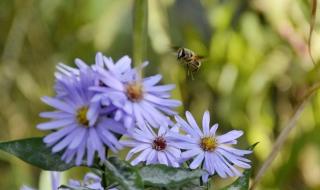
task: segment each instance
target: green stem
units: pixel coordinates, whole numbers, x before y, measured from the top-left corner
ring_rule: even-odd
[[[133,14],[134,14],[133,19],[133,61],[135,65],[135,66],[139,66],[142,64],[144,57],[145,59],[145,54],[147,46],[147,33],[148,13],[148,0],[135,0]],[[142,79],[143,74],[141,69],[138,69],[140,73],[139,73]]]

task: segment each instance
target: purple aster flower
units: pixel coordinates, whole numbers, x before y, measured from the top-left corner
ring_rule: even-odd
[[[124,146],[133,147],[128,153],[126,159],[127,160],[131,159],[134,154],[140,153],[136,158],[131,161],[131,164],[134,165],[145,161],[147,165],[159,163],[175,167],[180,167],[178,162],[180,158],[181,153],[180,149],[176,146],[175,141],[168,137],[173,133],[175,134],[178,133],[178,128],[176,127],[169,129],[167,125],[161,125],[158,129],[157,133],[154,132],[154,128],[152,128],[147,124],[144,125],[138,124],[138,126],[132,129],[128,132],[130,140],[124,140],[120,141]]]
[[[186,135],[176,135],[176,139],[180,140],[179,146],[187,151],[182,152],[181,157],[183,161],[188,160],[194,158],[189,166],[191,169],[195,169],[201,165],[208,173],[203,176],[203,180],[207,182],[209,175],[217,174],[222,178],[238,176],[243,175],[234,167],[236,166],[246,169],[252,167],[249,165],[250,161],[242,156],[253,152],[248,150],[244,150],[236,149],[229,146],[237,143],[237,139],[244,133],[242,131],[234,130],[220,136],[216,135],[216,131],[218,127],[218,123],[209,128],[210,122],[210,116],[208,111],[205,112],[203,117],[202,124],[202,131],[199,127],[190,112],[187,111],[186,114],[187,122],[180,117],[176,115],[176,120],[178,125],[188,134]]]
[[[36,189],[29,187],[25,185],[24,185],[19,189],[22,190],[36,190]]]
[[[87,173],[84,177],[83,181],[73,180],[69,180],[68,186],[71,188],[75,189],[80,188],[88,188],[94,190],[104,190],[106,189],[102,187],[101,183],[102,181],[100,177],[93,173]],[[117,190],[117,188],[108,188],[108,190]],[[59,188],[63,190],[68,190],[68,188]]]
[[[152,125],[150,126],[158,126],[166,122],[170,122],[169,118],[165,115],[174,115],[177,113],[172,109],[181,105],[181,101],[170,99],[170,91],[176,86],[172,85],[157,85],[161,79],[161,75],[157,75],[150,77],[140,79],[138,75],[137,69],[130,69],[131,60],[126,56],[114,64],[109,60],[105,60],[106,68],[99,66],[95,67],[99,75],[99,79],[103,85],[91,88],[93,90],[99,93],[96,98],[109,103],[111,99],[113,99],[112,103],[119,108],[122,112],[118,111],[119,118],[123,116],[127,127],[136,122],[143,123],[146,121]],[[122,71],[117,73],[115,68],[119,65],[122,65]],[[110,98],[111,96],[119,98],[114,102],[115,98]]]
[[[94,86],[97,82],[92,68],[88,66],[80,60],[76,60],[76,62],[78,69],[69,68],[68,66],[61,65],[57,68],[60,72],[56,73],[57,81],[56,90],[57,88],[57,97],[43,97],[42,101],[56,109],[56,111],[46,112],[42,112],[39,116],[52,119],[51,121],[37,125],[37,128],[41,130],[53,130],[55,131],[44,138],[44,142],[50,146],[52,146],[52,152],[58,152],[64,150],[64,153],[62,159],[69,162],[76,158],[76,164],[81,165],[84,156],[86,155],[87,165],[92,165],[95,153],[96,151],[101,159],[105,159],[105,144],[113,151],[117,151],[121,146],[118,141],[113,132],[124,133],[125,131],[124,127],[119,123],[107,117],[108,112],[103,112],[109,109],[107,108],[102,110],[101,105],[99,101],[91,101],[96,92],[89,90],[89,87]]]
[[[68,185],[69,187],[77,189],[75,188],[78,188],[82,187],[89,188],[95,190],[104,190],[104,189],[101,185],[101,181],[102,181],[100,177],[92,173],[87,173],[84,177],[83,181],[73,180],[74,179],[69,180]],[[69,188],[63,188],[66,190]]]

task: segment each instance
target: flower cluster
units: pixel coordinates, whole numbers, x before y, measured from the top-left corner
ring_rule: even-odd
[[[235,166],[242,168],[250,168],[250,161],[243,156],[252,152],[233,148],[229,145],[237,144],[237,139],[244,133],[234,130],[220,136],[216,134],[217,124],[210,127],[210,115],[206,111],[203,117],[202,127],[199,127],[192,115],[186,111],[186,121],[178,116],[174,109],[181,105],[180,101],[171,99],[170,91],[174,89],[175,85],[159,85],[162,75],[140,78],[139,71],[148,64],[144,63],[141,67],[135,68],[131,66],[131,60],[127,55],[115,62],[110,58],[106,57],[98,52],[94,64],[88,65],[79,59],[75,59],[76,69],[60,63],[57,67],[55,89],[56,94],[52,97],[43,97],[42,101],[54,108],[54,111],[42,112],[40,116],[52,120],[40,124],[36,127],[41,130],[49,130],[53,132],[44,138],[44,142],[52,148],[52,152],[63,152],[62,159],[67,162],[75,161],[77,165],[83,164],[92,165],[96,155],[102,160],[106,159],[106,149],[116,152],[125,147],[131,147],[125,160],[131,160],[132,166],[139,163],[152,164],[158,163],[180,168],[185,161],[193,159],[189,166],[192,169],[200,167],[207,171],[202,180],[207,181],[208,177],[217,173],[220,177],[237,176],[241,175]],[[175,116],[175,123],[171,120]]]

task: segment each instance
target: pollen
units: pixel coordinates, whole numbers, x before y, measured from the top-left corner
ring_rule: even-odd
[[[77,110],[77,116],[76,114],[77,120],[79,123],[80,124],[86,127],[90,126],[89,125],[89,122],[87,118],[88,107],[84,106],[82,107]]]
[[[143,97],[143,92],[142,85],[138,83],[135,83],[127,85],[126,92],[128,98],[132,101],[136,102],[140,101]]]
[[[161,135],[160,137],[156,137],[156,138],[153,142],[152,148],[158,151],[161,151],[165,149],[167,145],[166,141]]]
[[[204,151],[208,151],[210,152],[214,151],[217,146],[217,143],[215,138],[213,137],[205,137],[201,139],[200,146]]]

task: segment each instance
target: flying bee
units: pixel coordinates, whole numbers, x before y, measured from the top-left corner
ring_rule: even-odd
[[[197,72],[201,66],[201,62],[204,58],[204,56],[200,56],[196,54],[191,50],[186,48],[180,47],[173,47],[177,54],[177,58],[179,61],[181,63],[187,66],[187,74],[188,76],[191,75],[192,80],[194,79],[193,74]]]

